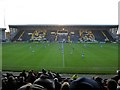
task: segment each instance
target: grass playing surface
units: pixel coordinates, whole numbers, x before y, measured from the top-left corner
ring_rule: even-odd
[[[19,71],[24,70],[22,69],[28,70],[32,69],[37,71],[41,71],[42,68],[53,71],[61,73],[107,73],[116,73],[116,71],[118,68],[118,46],[119,45],[111,43],[101,44],[90,43],[92,44],[82,43],[40,43],[27,43],[20,42],[22,43],[16,42],[18,43],[3,43],[2,48],[2,70],[8,70]]]

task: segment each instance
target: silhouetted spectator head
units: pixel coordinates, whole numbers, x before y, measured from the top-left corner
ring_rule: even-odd
[[[13,76],[9,76],[8,78],[8,82],[12,82],[16,80],[15,79]]]
[[[99,85],[102,90],[104,88],[103,83],[103,79],[98,76],[94,77],[94,79]]]
[[[16,82],[14,77],[13,76],[9,76],[8,79],[8,81],[6,85],[8,86],[5,86],[9,89],[6,90],[15,90],[16,88]]]
[[[7,81],[8,81],[7,77],[3,77],[5,78],[2,78],[2,90],[7,90]]]
[[[41,77],[43,78],[39,78],[34,81],[34,84],[37,84],[42,86],[48,89],[49,90],[54,90],[55,89],[55,85],[53,80],[49,79],[44,77],[45,78]]]
[[[40,78],[43,79],[49,79],[49,77],[45,74],[41,74]]]
[[[95,80],[82,77],[83,78],[80,78],[71,82],[70,86],[70,90],[100,90],[100,86],[99,85]]]
[[[107,86],[108,90],[116,90],[117,88],[117,84],[115,80],[111,79],[110,78],[107,82]]]
[[[104,79],[103,81],[103,85],[106,86],[107,86],[107,79]]]
[[[9,76],[13,76],[13,74],[11,73],[6,73],[7,78],[9,78]]]
[[[47,71],[44,69],[42,69],[42,73],[46,74]]]
[[[61,89],[59,90],[69,90],[70,86],[68,82],[64,82],[61,86]]]
[[[120,70],[117,70],[116,74],[117,72],[117,75],[116,75],[111,78],[114,79],[117,83],[120,78]]]
[[[65,82],[69,82],[68,78],[66,78],[62,81]]]
[[[55,73],[54,78],[58,78],[58,81],[61,82],[62,80],[62,79],[59,73]]]
[[[28,73],[28,75],[26,81],[30,83],[33,83],[35,81],[36,77],[34,73],[30,70]]]
[[[58,80],[58,78],[55,78],[54,81],[55,86],[55,90],[60,90],[61,86],[61,84]]]
[[[93,79],[99,83],[102,83],[102,78],[101,78],[98,76],[97,76]]]
[[[53,79],[54,78],[52,73],[49,69],[48,71],[48,75],[49,79]]]
[[[22,82],[26,81],[25,80],[25,78],[21,76],[20,78],[19,76],[19,81]]]
[[[117,70],[117,74],[120,78],[120,70]]]
[[[58,80],[58,78],[54,78],[55,83],[56,82],[60,82]]]
[[[28,84],[22,86],[17,90],[48,90],[46,89],[42,86],[35,84],[28,83]]]
[[[120,86],[120,78],[118,81],[118,85]]]

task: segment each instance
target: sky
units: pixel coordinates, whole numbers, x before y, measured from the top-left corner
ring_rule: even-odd
[[[66,24],[70,25],[72,24],[85,25],[94,25],[98,24],[107,25],[118,25],[118,4],[119,0],[0,0],[0,28],[6,27],[8,25],[18,25],[31,24],[55,24],[62,25]]]

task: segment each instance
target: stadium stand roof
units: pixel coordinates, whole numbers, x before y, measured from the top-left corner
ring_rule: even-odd
[[[84,30],[82,29],[89,30],[100,30],[112,28],[118,28],[118,25],[56,25],[58,24],[54,25],[44,25],[40,24],[42,25],[37,24],[33,25],[35,24],[31,25],[9,25],[10,28],[18,28],[20,30],[31,30],[40,29],[53,30],[64,29],[62,28],[69,30],[73,30],[71,29],[78,30]]]
[[[0,30],[5,31],[7,29],[5,28],[0,28]]]

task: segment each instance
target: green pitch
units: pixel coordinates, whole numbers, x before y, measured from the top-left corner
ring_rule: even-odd
[[[2,48],[2,70],[6,70],[19,71],[24,70],[22,69],[28,70],[32,69],[36,71],[41,71],[42,68],[46,68],[45,69],[61,73],[107,73],[105,74],[112,73],[116,73],[116,71],[118,68],[118,44],[109,43],[103,44],[99,44],[91,43],[93,44],[81,43],[26,43],[28,42],[22,43],[24,42],[18,43],[3,43]]]

